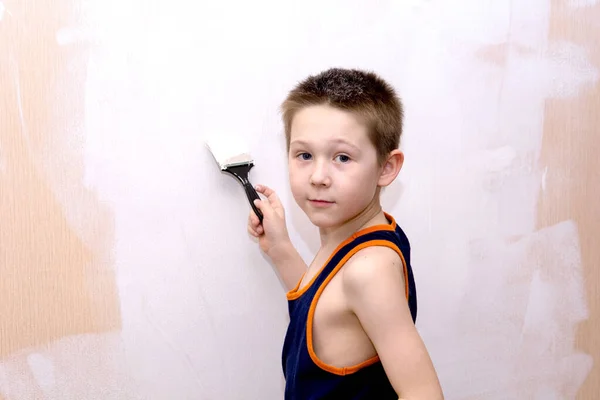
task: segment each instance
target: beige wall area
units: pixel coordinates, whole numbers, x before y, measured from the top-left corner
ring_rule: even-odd
[[[384,206],[409,235],[419,296],[418,328],[430,350],[448,400],[559,399],[596,400],[600,395],[600,271],[600,205],[600,46],[600,3],[594,0],[454,1],[441,0],[389,2],[305,1],[211,2],[139,0],[0,0],[0,400],[283,399],[280,352],[288,316],[283,289],[273,270],[245,230],[248,206],[238,182],[220,173],[204,142],[211,135],[248,144],[256,163],[250,178],[275,188],[286,208],[291,237],[306,261],[318,247],[316,231],[295,205],[288,186],[279,103],[297,80],[334,65],[375,70],[397,88],[405,104],[404,170],[384,195]]]
[[[63,338],[94,333],[116,331],[121,327],[119,301],[111,258],[113,219],[109,208],[99,203],[95,195],[84,187],[82,182],[83,162],[80,143],[83,123],[81,59],[77,50],[60,48],[55,41],[56,30],[74,16],[71,1],[24,1],[4,4],[0,29],[0,313],[0,359],[16,361],[2,369],[2,394],[7,398],[30,398],[10,395],[11,389],[25,384],[32,398],[45,398],[25,361],[35,362],[36,349],[44,349]],[[72,222],[73,217],[85,216],[81,224]],[[70,361],[56,358],[57,367]],[[16,381],[10,370],[16,371],[22,378]]]
[[[564,99],[549,99],[545,105],[544,137],[540,161],[548,167],[547,190],[541,195],[538,209],[537,226],[544,227],[565,219],[575,220],[579,229],[581,252],[589,314],[589,318],[578,326],[576,338],[577,347],[590,354],[595,362],[578,394],[577,399],[595,399],[600,393],[600,370],[598,364],[600,357],[600,341],[596,340],[600,322],[600,248],[597,244],[600,231],[600,206],[597,200],[600,193],[600,159],[596,156],[600,150],[600,117],[597,112],[600,108],[600,85],[596,82],[574,98]],[[551,39],[571,42],[585,48],[591,64],[600,67],[600,48],[596,40],[600,35],[600,27],[597,22],[600,17],[600,3],[573,10],[569,8],[567,2],[553,1],[549,34]]]
[[[95,195],[84,187],[82,179],[83,171],[82,137],[83,117],[83,63],[80,50],[60,48],[55,41],[56,31],[74,17],[73,3],[66,1],[26,1],[6,4],[0,27],[1,90],[0,149],[0,262],[0,334],[0,356],[4,357],[28,349],[41,347],[66,336],[115,330],[120,328],[119,302],[111,259],[113,220],[109,207],[99,203]],[[70,220],[76,215],[85,217],[85,224],[73,224]]]

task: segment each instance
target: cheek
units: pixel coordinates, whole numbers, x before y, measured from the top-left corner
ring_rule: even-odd
[[[295,197],[298,194],[301,189],[302,185],[301,184],[301,176],[298,171],[293,168],[290,168],[289,171],[288,176],[291,190]]]
[[[360,198],[369,197],[373,195],[375,190],[377,186],[377,175],[370,172],[356,171],[352,174],[346,174],[343,178],[341,182],[347,191],[351,192],[356,198]]]

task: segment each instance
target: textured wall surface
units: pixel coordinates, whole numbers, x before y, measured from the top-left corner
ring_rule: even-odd
[[[248,145],[256,163],[250,179],[276,188],[286,208],[292,239],[308,262],[318,247],[318,233],[295,205],[289,192],[279,103],[299,79],[333,66],[373,69],[397,87],[406,107],[404,168],[396,182],[383,193],[384,209],[396,217],[411,239],[419,297],[419,329],[431,353],[448,399],[596,399],[600,389],[598,329],[600,325],[600,248],[594,245],[600,232],[600,160],[600,95],[599,4],[596,0],[458,1],[282,1],[30,0],[0,0],[0,400],[280,399],[284,390],[279,358],[288,316],[283,288],[269,263],[246,233],[248,207],[241,185],[219,171],[203,140],[216,134]]]

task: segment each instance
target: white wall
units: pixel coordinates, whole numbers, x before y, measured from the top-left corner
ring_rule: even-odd
[[[247,204],[240,184],[220,172],[202,141],[217,132],[248,143],[256,164],[250,179],[275,188],[286,205],[291,236],[307,262],[318,246],[318,234],[296,207],[288,190],[282,128],[278,108],[287,91],[299,80],[332,66],[368,68],[379,73],[397,88],[405,104],[405,167],[396,183],[384,193],[384,208],[395,216],[411,238],[419,299],[418,327],[431,353],[448,399],[572,399],[592,365],[591,357],[574,349],[574,325],[587,317],[576,224],[570,220],[537,232],[535,226],[536,203],[548,172],[537,162],[543,134],[543,102],[550,96],[572,96],[599,78],[583,50],[570,43],[548,42],[550,0],[524,2],[465,0],[460,2],[424,1],[327,1],[194,2],[188,1],[85,0],[79,22],[56,33],[62,47],[83,41],[89,49],[85,95],[85,183],[113,212],[115,223],[113,263],[119,289],[123,328],[112,333],[66,337],[46,348],[27,350],[9,357],[0,366],[0,392],[8,399],[31,399],[37,389],[48,399],[280,399],[284,390],[279,356],[288,317],[284,292],[270,265],[246,232]],[[66,211],[78,208],[62,187],[54,187]],[[73,213],[73,225],[82,225]]]

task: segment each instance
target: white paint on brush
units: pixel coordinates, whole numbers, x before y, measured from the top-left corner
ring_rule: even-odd
[[[222,170],[227,165],[246,162],[253,161],[252,157],[248,152],[248,148],[240,138],[236,138],[236,135],[229,134],[231,135],[222,135],[219,137],[214,136],[205,143]]]

